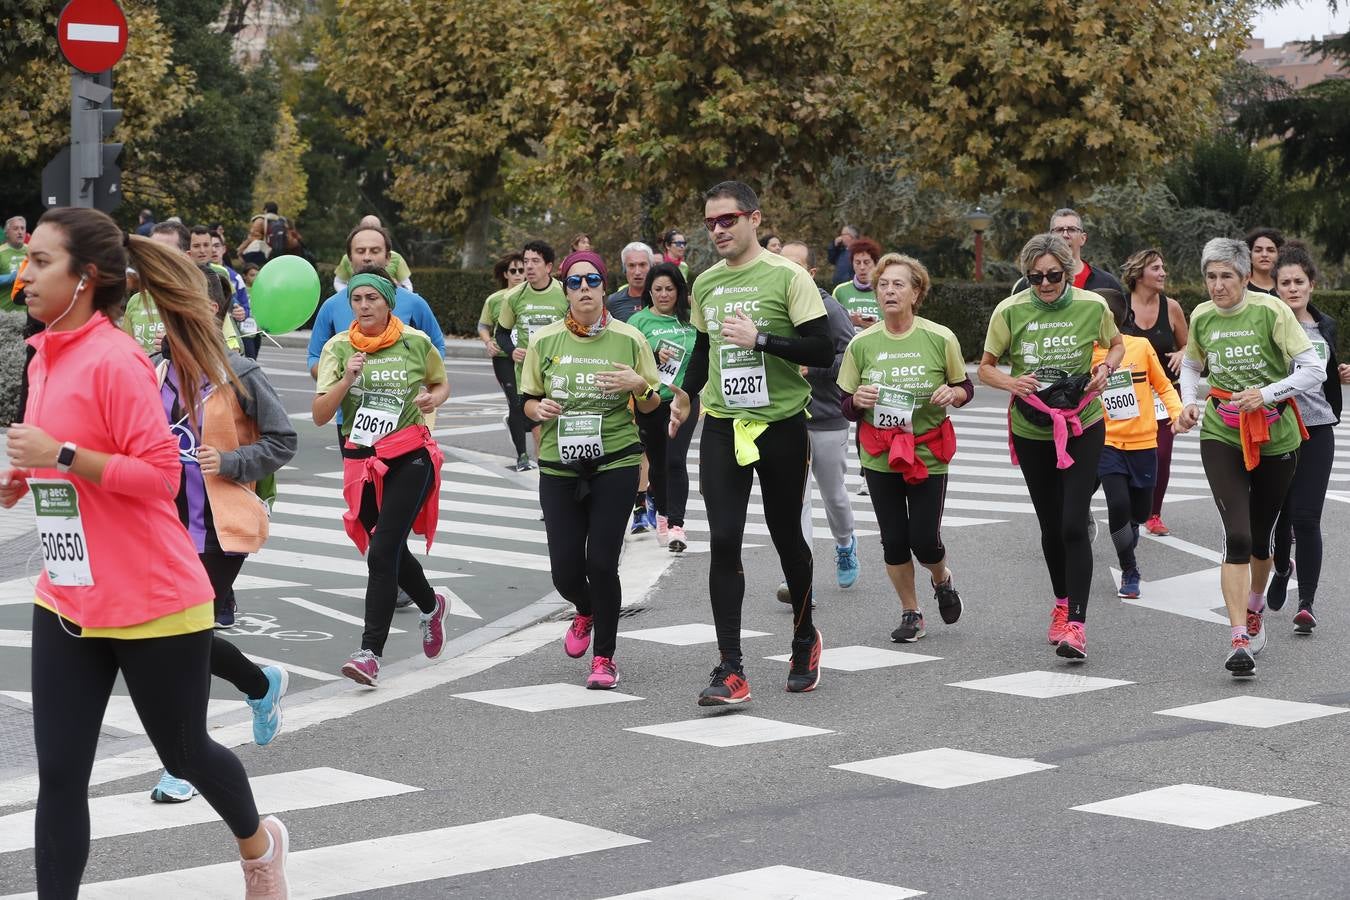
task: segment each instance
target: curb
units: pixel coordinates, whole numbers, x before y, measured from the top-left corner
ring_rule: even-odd
[[[481,342],[474,338],[465,338],[445,336],[445,358],[488,360]],[[285,349],[308,349],[311,333],[307,331],[297,331],[281,335],[272,335],[273,339]]]

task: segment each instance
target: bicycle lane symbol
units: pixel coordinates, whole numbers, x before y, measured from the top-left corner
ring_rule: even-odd
[[[291,630],[283,628],[278,622],[276,616],[260,613],[248,613],[236,615],[236,624],[230,628],[221,630],[222,635],[237,637],[261,637],[284,641],[301,642],[313,642],[333,639],[333,634],[312,630]]]

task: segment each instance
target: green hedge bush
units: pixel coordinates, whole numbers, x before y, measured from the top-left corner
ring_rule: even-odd
[[[23,313],[0,313],[0,426],[9,426],[19,414],[18,398],[23,367],[25,363],[25,345],[23,335],[26,317]]]

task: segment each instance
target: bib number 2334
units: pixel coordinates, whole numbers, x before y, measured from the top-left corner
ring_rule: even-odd
[[[34,499],[36,517],[45,569],[51,584],[65,586],[89,586],[94,584],[90,566],[87,543],[80,516],[78,491],[73,483],[62,480],[44,480],[32,479],[29,483]]]

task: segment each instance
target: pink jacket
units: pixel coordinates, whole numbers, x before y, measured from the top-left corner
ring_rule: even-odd
[[[44,570],[37,584],[37,594],[66,618],[82,626],[108,628],[140,624],[211,600],[215,595],[188,534],[177,515],[175,500],[181,477],[178,446],[163,416],[154,370],[138,343],[99,312],[87,324],[73,331],[40,333],[27,341],[37,352],[29,366],[30,389],[23,421],[41,428],[58,441],[111,455],[100,485],[51,468],[20,471],[26,477],[66,479],[76,485],[94,585],[81,587],[51,585]]]

